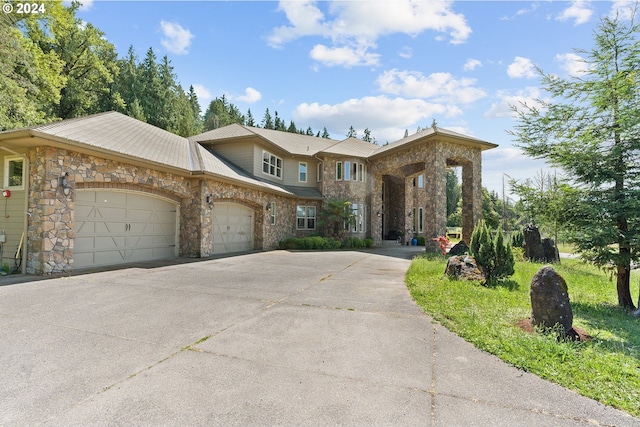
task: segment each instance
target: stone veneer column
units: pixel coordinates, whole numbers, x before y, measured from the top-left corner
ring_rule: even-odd
[[[425,180],[426,202],[424,217],[425,250],[428,252],[435,252],[439,251],[439,246],[437,242],[432,239],[446,234],[446,159],[445,146],[441,141],[436,141],[428,147],[427,158],[425,165]]]
[[[68,176],[72,188],[69,196],[65,196],[59,186],[59,178],[67,172],[60,164],[65,162],[64,158],[60,159],[57,150],[49,147],[39,147],[29,153],[30,166],[29,171],[30,179],[28,207],[31,214],[26,235],[29,255],[27,261],[27,273],[34,274],[47,274],[64,272],[72,270],[73,256],[72,252],[74,239],[73,214],[75,195],[72,175]]]
[[[482,194],[481,171],[481,153],[479,150],[473,154],[472,161],[463,165],[462,174],[462,238],[468,244],[470,243],[471,235],[475,226],[480,220],[482,216]]]
[[[371,184],[371,207],[369,212],[371,220],[371,238],[373,239],[376,246],[381,245],[384,238],[382,234],[382,215],[384,213],[382,210],[382,190],[383,176],[378,173],[371,173],[369,176],[373,182]],[[381,216],[378,218],[378,212],[380,212]]]

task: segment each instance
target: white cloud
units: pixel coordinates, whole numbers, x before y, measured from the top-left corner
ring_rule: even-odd
[[[471,58],[466,61],[466,62],[462,68],[466,71],[470,71],[474,70],[478,67],[482,66],[482,62],[481,61],[476,59]]]
[[[544,170],[544,173],[555,173],[544,160],[534,159],[528,156],[519,148],[511,146],[499,147],[483,152],[482,159],[482,186],[497,192],[502,197],[502,186],[504,178],[504,184],[505,196],[510,198],[513,201],[517,200],[517,196],[511,194],[510,184],[511,178],[521,183],[527,179],[535,176]]]
[[[461,103],[466,104],[471,103],[486,96],[485,91],[474,86],[477,80],[469,78],[456,79],[449,73],[440,72],[431,74],[426,76],[419,72],[403,71],[393,69],[383,73],[378,77],[377,82],[380,91],[395,95],[428,99],[442,103]]]
[[[332,39],[332,47],[316,45],[314,55],[322,57],[330,55],[331,59],[327,64],[353,66],[352,61],[338,61],[344,49],[366,54],[365,59],[357,62],[358,65],[370,65],[372,54],[366,50],[375,47],[376,40],[382,36],[399,33],[414,36],[428,30],[447,35],[451,44],[464,43],[472,32],[462,14],[456,13],[451,9],[451,3],[414,0],[396,0],[392,2],[374,1],[340,1],[332,0],[326,3],[313,0],[280,0],[279,9],[285,13],[289,23],[273,29],[267,40],[272,47],[280,47],[286,43],[301,37],[316,36]],[[318,4],[325,6],[327,10],[326,14],[319,8]]]
[[[210,92],[207,88],[200,84],[194,84],[192,85],[197,96],[199,101],[207,101],[213,98]]]
[[[409,59],[413,57],[413,51],[411,47],[406,46],[402,48],[398,53],[399,56],[405,59]]]
[[[530,59],[521,57],[516,57],[513,63],[508,66],[507,71],[508,76],[512,78],[534,78],[537,76],[534,64]]]
[[[162,33],[164,37],[161,40],[161,45],[170,52],[178,55],[187,54],[188,52],[187,48],[191,45],[191,39],[195,36],[187,29],[183,28],[180,24],[169,22],[162,20],[160,24]]]
[[[579,77],[585,74],[588,69],[588,65],[582,57],[574,53],[566,53],[564,54],[556,54],[555,60],[560,63],[560,67],[570,76],[575,77]]]
[[[528,87],[518,91],[514,94],[508,91],[498,91],[497,95],[498,101],[492,104],[489,110],[483,116],[487,118],[517,117],[517,113],[513,111],[512,106],[522,110],[524,104],[530,107],[540,108],[541,104],[538,100],[540,97],[540,90],[536,87]]]
[[[462,115],[462,111],[454,106],[432,103],[417,99],[391,98],[384,96],[351,99],[338,104],[304,103],[297,106],[292,114],[294,121],[301,123],[307,123],[314,128],[327,127],[335,139],[339,139],[346,133],[350,126],[361,130],[367,128],[371,129],[374,137],[381,143],[387,141],[391,142],[402,138],[406,128],[413,127],[415,123],[422,121],[430,121],[432,117],[453,117]]]
[[[247,87],[245,90],[245,94],[240,96],[234,97],[239,101],[244,102],[250,104],[254,103],[258,101],[262,98],[262,94],[257,90],[251,87]]]
[[[366,47],[358,47],[354,48],[346,46],[330,48],[323,45],[317,45],[310,51],[310,56],[315,60],[327,66],[342,66],[349,68],[354,66],[365,65],[370,66],[377,65],[379,60],[380,55],[369,53]]]
[[[593,10],[589,8],[588,4],[583,0],[574,0],[571,5],[571,6],[564,10],[556,19],[562,21],[573,20],[575,25],[579,25],[588,22],[593,14]]]
[[[636,4],[636,0],[613,0],[611,10],[609,15],[613,20],[617,16],[622,19],[628,20],[632,18],[635,4]]]

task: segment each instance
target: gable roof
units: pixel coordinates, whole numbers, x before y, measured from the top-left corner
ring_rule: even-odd
[[[201,134],[190,137],[189,140],[205,144],[227,142],[236,138],[240,138],[250,136],[257,136],[263,141],[270,145],[274,146],[292,155],[297,155],[312,156],[326,149],[339,142],[335,140],[288,132],[259,128],[236,124],[232,124],[227,126],[209,131]]]
[[[499,145],[465,135],[457,132],[433,126],[428,128],[427,128],[392,143],[376,148],[374,152],[370,154],[373,157],[395,150],[410,144],[420,139],[440,135],[446,137],[450,137],[454,138],[459,142],[471,145],[483,151],[489,149],[497,147]]]
[[[373,153],[379,146],[375,144],[352,137],[351,137],[335,144],[323,151],[322,153],[348,156],[361,157],[367,157]]]
[[[449,130],[433,126],[385,146],[379,146],[363,140],[351,137],[341,141],[293,133],[246,126],[236,124],[232,124],[227,126],[190,137],[189,140],[208,145],[231,142],[235,139],[257,136],[264,142],[280,149],[292,155],[314,156],[318,154],[328,154],[366,158],[381,156],[419,140],[435,136],[451,137],[455,142],[476,147],[482,150],[498,147],[495,144]]]
[[[23,137],[37,137],[51,141],[56,145],[123,158],[174,170],[179,173],[192,175],[205,174],[289,195],[295,195],[291,190],[240,173],[199,144],[177,135],[117,112],[106,112],[79,118],[71,119],[9,131],[0,132],[0,141]]]

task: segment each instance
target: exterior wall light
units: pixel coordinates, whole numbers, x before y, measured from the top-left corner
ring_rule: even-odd
[[[206,197],[206,203],[212,206],[213,206],[213,196],[212,194],[208,194]]]
[[[271,211],[271,207],[272,203],[267,203],[265,207],[265,209],[268,213],[269,212]]]
[[[68,181],[68,177],[69,175],[70,174],[66,173],[65,174],[59,177],[59,183],[58,181],[59,186],[62,190],[62,191],[65,196],[69,196],[71,192],[71,187]]]

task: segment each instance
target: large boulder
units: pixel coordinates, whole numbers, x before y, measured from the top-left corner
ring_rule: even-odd
[[[523,229],[524,241],[523,246],[525,258],[532,261],[542,261],[544,258],[544,250],[542,244],[540,233],[538,229],[535,225],[529,224]]]
[[[567,284],[563,277],[558,274],[552,266],[544,266],[535,274],[531,282],[530,294],[532,310],[531,317],[531,322],[534,327],[553,328],[559,325],[561,335],[565,335],[571,331],[573,318],[572,309],[570,303]]]
[[[531,261],[550,263],[556,263],[560,262],[559,253],[556,245],[553,239],[548,238],[542,239],[539,230],[535,225],[529,224],[523,230],[524,241],[523,246],[525,258]]]
[[[477,264],[474,258],[468,255],[461,255],[459,256],[453,256],[448,259],[447,265],[445,270],[445,274],[450,277],[455,279],[472,280],[485,281],[486,279],[481,269]]]
[[[560,261],[559,252],[555,243],[553,239],[547,238],[542,239],[542,244],[544,256],[543,262],[550,263],[559,263]]]
[[[465,241],[461,239],[461,241],[457,243],[449,250],[448,254],[452,256],[455,255],[462,255],[469,252],[469,248]]]

